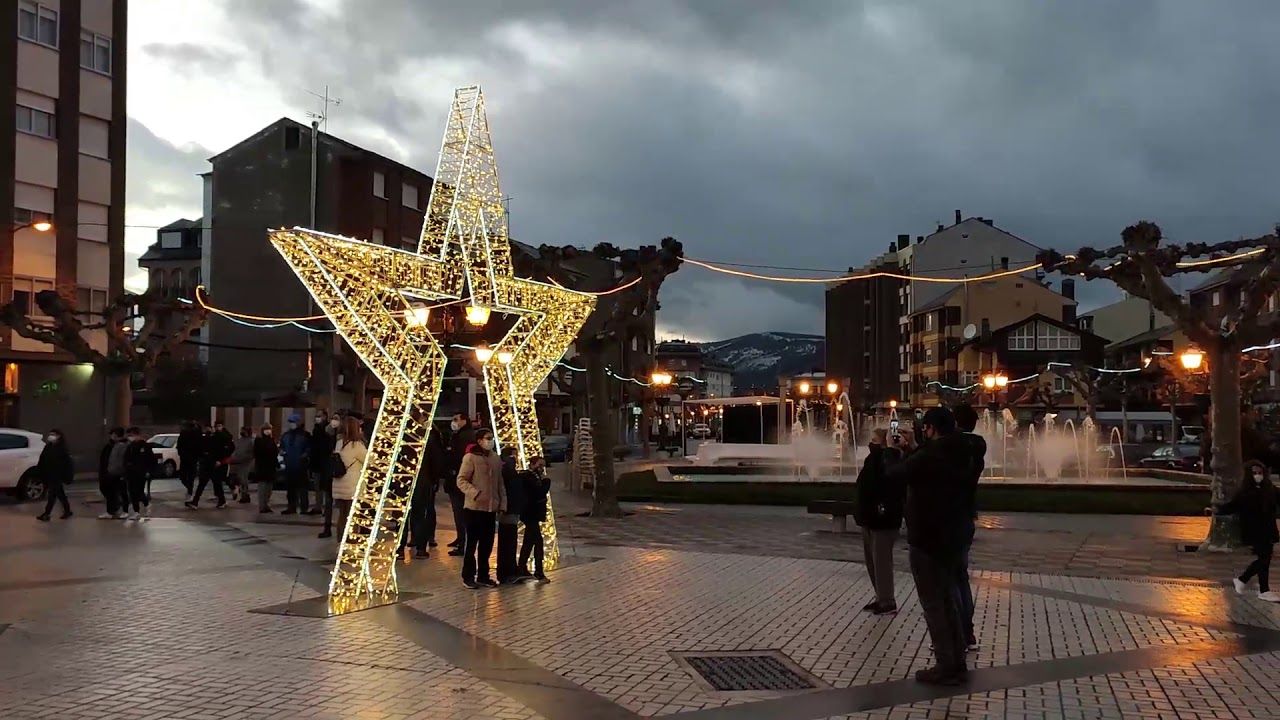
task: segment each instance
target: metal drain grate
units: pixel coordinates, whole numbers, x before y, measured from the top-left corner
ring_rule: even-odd
[[[775,651],[762,651],[749,653],[699,654],[681,654],[680,659],[714,691],[729,692],[757,691],[792,692],[811,690],[821,687],[816,679],[804,672],[782,653]]]

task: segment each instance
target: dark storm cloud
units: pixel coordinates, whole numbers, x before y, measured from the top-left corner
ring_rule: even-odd
[[[345,101],[332,120],[334,132],[381,149],[393,138],[410,163],[432,172],[450,87],[478,82],[486,88],[505,191],[512,195],[512,232],[526,242],[634,245],[674,234],[694,257],[838,269],[863,263],[899,233],[925,234],[959,207],[1042,246],[1112,245],[1125,225],[1142,218],[1156,219],[1174,239],[1217,240],[1265,230],[1277,219],[1273,174],[1280,60],[1273,38],[1280,8],[1262,1],[1222,5],[1144,1],[1018,2],[616,2],[423,3],[409,0],[348,1],[332,15],[297,1],[227,0],[264,74],[298,105],[308,104],[304,90],[330,84]],[[755,330],[821,330],[821,290],[812,287],[748,285],[688,267],[673,279],[664,299],[663,322],[695,335],[720,337]],[[1084,298],[1106,294],[1086,285]]]

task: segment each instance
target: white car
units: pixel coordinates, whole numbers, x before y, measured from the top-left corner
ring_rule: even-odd
[[[690,435],[695,438],[709,438],[712,434],[711,428],[706,423],[699,423],[691,426]]]
[[[20,501],[39,500],[45,493],[45,483],[34,471],[45,443],[42,435],[18,429],[0,428],[0,488],[10,489]]]
[[[178,434],[174,433],[155,434],[147,441],[156,457],[156,466],[159,470],[159,477],[177,477],[180,467],[180,460],[177,449]]]

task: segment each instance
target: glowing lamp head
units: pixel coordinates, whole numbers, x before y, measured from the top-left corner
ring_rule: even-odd
[[[49,232],[53,227],[52,223],[46,220],[41,220],[32,224],[31,227],[38,232]]]
[[[762,401],[756,401],[755,404],[757,407],[762,406]]]
[[[1181,353],[1179,357],[1181,364],[1186,370],[1193,371],[1200,369],[1203,365],[1204,355],[1201,351],[1195,348],[1189,348]]]
[[[828,393],[833,395],[839,390],[839,386],[836,382],[832,381],[826,384],[826,389]]]
[[[514,357],[513,352],[503,349],[505,350],[499,350],[496,354],[498,362],[504,365],[508,365],[513,361]]]
[[[430,310],[427,306],[416,305],[408,308],[404,312],[404,317],[407,325],[414,327],[422,327],[428,324]]]
[[[476,347],[474,351],[476,359],[481,363],[486,363],[493,357],[494,351],[486,345],[481,345],[483,346]]]
[[[485,326],[489,320],[491,310],[487,307],[475,305],[468,305],[465,311],[466,321],[473,326]]]
[[[837,408],[837,412],[842,412],[844,408],[842,403],[837,403],[836,410]]]
[[[660,371],[654,371],[651,375],[651,384],[658,386],[667,386],[671,384],[673,379],[671,374]]]
[[[808,381],[803,381],[798,385],[798,390],[801,395],[808,395],[811,390],[811,385]]]
[[[895,399],[891,399],[889,402],[889,407],[892,409],[896,409],[898,405],[898,401]]]
[[[1006,375],[997,375],[995,378],[995,383],[997,388],[1004,388],[1008,385],[1009,379]]]
[[[983,376],[982,382],[984,387],[989,390],[996,388],[996,376],[991,374]]]

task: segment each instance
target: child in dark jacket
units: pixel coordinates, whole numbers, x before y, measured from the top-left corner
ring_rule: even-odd
[[[544,539],[542,534],[541,525],[547,518],[550,481],[545,474],[545,461],[540,457],[530,458],[528,469],[519,473],[523,486],[523,509],[519,516],[524,528],[524,537],[520,552],[519,565],[523,574],[528,576],[528,562],[532,554],[535,563],[532,577],[543,583],[550,582],[544,572]]]
[[[1243,542],[1252,547],[1255,558],[1240,576],[1232,581],[1237,593],[1244,594],[1248,583],[1255,575],[1258,579],[1259,599],[1270,602],[1280,602],[1280,595],[1269,589],[1269,567],[1275,543],[1280,540],[1275,521],[1276,511],[1276,491],[1265,465],[1257,461],[1246,464],[1245,475],[1241,488],[1229,502],[1216,508],[1219,514],[1237,514]]]

